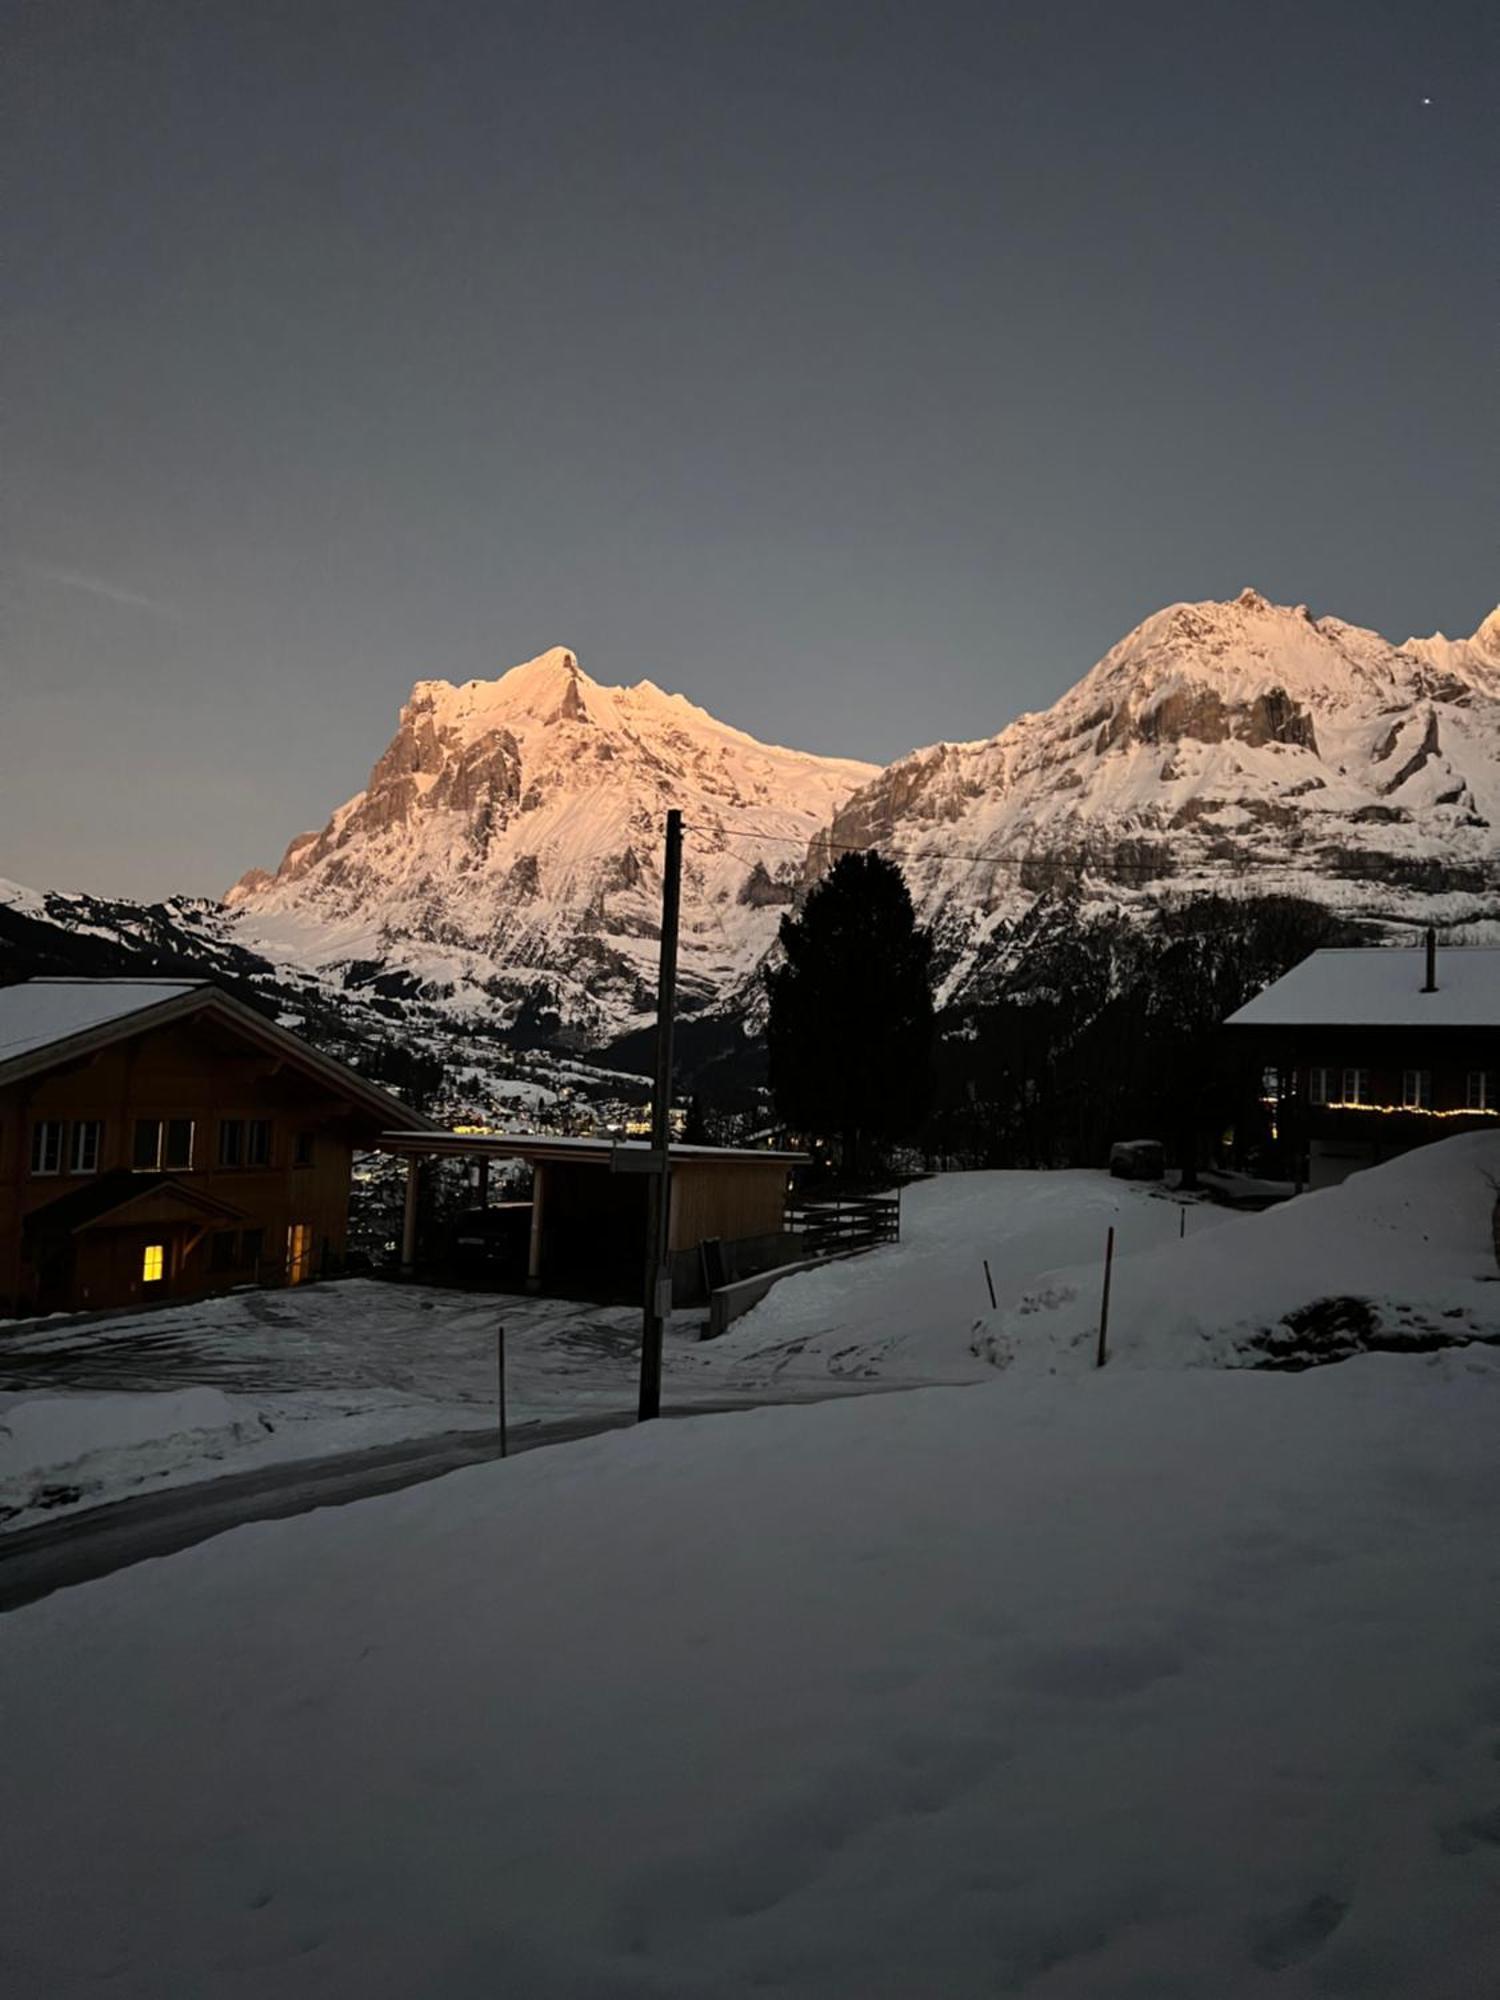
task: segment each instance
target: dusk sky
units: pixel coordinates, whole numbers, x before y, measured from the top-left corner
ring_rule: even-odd
[[[488,676],[559,643],[610,684],[650,677],[765,739],[883,761],[936,739],[982,737],[1055,698],[1132,625],[1164,602],[1258,590],[1386,632],[1470,631],[1499,596],[1495,377],[1497,21],[1494,4],[839,4],[839,0],[580,3],[39,0],[5,6],[5,495],[0,693],[0,874],[39,886],[144,894],[218,892],[360,787],[414,679]]]

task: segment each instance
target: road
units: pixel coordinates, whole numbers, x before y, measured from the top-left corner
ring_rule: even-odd
[[[142,1561],[167,1556],[241,1524],[283,1518],[408,1487],[500,1456],[498,1435],[491,1431],[459,1430],[393,1444],[226,1475],[77,1512],[61,1519],[0,1536],[0,1613],[14,1609],[67,1587],[89,1581]],[[509,1438],[510,1455],[628,1427],[636,1421],[632,1410],[516,1425]],[[743,1400],[699,1403],[661,1413],[666,1419],[745,1410],[756,1405]],[[837,1395],[775,1399],[800,1402],[842,1399]],[[853,1393],[882,1393],[870,1387]]]

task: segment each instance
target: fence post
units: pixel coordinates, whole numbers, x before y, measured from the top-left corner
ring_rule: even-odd
[[[997,1303],[990,1267],[987,1259],[983,1259],[984,1272],[988,1289],[991,1309],[996,1309]]]
[[[506,1369],[505,1326],[502,1322],[497,1328],[497,1372],[500,1455],[503,1459],[508,1456],[507,1394]]]
[[[1186,1204],[1180,1204],[1180,1230],[1179,1235],[1181,1240],[1185,1238],[1186,1226]]]
[[[1115,1229],[1112,1225],[1108,1228],[1100,1319],[1097,1361],[1097,1367],[1101,1368],[1106,1364],[1107,1352],[1107,1335],[1112,1267],[1115,1237]]]

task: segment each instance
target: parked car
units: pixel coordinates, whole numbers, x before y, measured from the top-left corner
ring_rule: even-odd
[[[1149,1139],[1116,1142],[1110,1147],[1109,1170],[1113,1177],[1137,1180],[1162,1180],[1165,1172],[1164,1148],[1160,1141]]]

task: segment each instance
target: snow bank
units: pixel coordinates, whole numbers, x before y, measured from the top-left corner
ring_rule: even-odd
[[[702,1354],[702,1365],[739,1380],[815,1374],[901,1383],[975,1380],[988,1375],[987,1361],[975,1355],[988,1307],[985,1260],[1000,1300],[1016,1296],[1053,1265],[1100,1247],[1111,1224],[1136,1246],[1178,1242],[1180,1207],[1160,1190],[1118,1181],[1099,1171],[985,1171],[941,1175],[903,1190],[901,1243],[786,1280]],[[1222,1212],[1197,1206],[1190,1227],[1211,1230]]]
[[[1500,1336],[1500,1292],[1491,1245],[1490,1216],[1500,1172],[1500,1134],[1477,1133],[1437,1142],[1260,1214],[1229,1219],[1210,1232],[1140,1247],[1140,1237],[1121,1227],[1111,1295],[1110,1363],[1178,1366],[1256,1361],[1292,1345],[1282,1320],[1326,1299],[1368,1301],[1379,1337],[1412,1340]],[[1093,1366],[1103,1262],[1098,1258],[1040,1276],[1011,1306],[985,1318],[976,1349],[998,1365]]]
[[[205,1460],[218,1461],[237,1448],[262,1441],[271,1427],[254,1405],[205,1386],[165,1393],[63,1393],[54,1395],[0,1394],[0,1522],[17,1527],[29,1516],[106,1501],[146,1483],[171,1483],[188,1467],[199,1467],[196,1476],[206,1476]]]
[[[0,1618],[0,1708],[10,1720],[0,1846],[0,1939],[17,1996],[318,2000],[797,1996],[849,2000],[1018,1995],[1030,2000],[1222,2000],[1338,1994],[1365,2000],[1467,2000],[1491,1990],[1500,1952],[1500,1356],[1471,1349],[1422,1358],[1374,1356],[1310,1374],[1125,1370],[1078,1378],[1012,1375],[985,1385],[658,1425],[453,1476],[382,1500],[244,1530]]]

